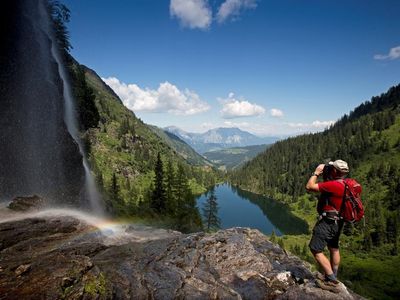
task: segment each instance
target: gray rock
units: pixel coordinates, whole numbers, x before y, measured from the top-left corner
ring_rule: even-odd
[[[235,228],[219,231],[214,234],[199,233],[184,235],[176,232],[154,229],[157,239],[151,238],[152,232],[149,227],[129,226],[126,234],[141,237],[137,239],[127,238],[126,243],[110,244],[110,238],[103,235],[94,227],[79,219],[69,216],[31,218],[12,222],[0,223],[0,263],[2,270],[0,274],[0,299],[174,299],[362,299],[342,286],[339,294],[323,290],[315,286],[315,280],[307,265],[297,257],[288,254],[258,231],[244,228]],[[144,240],[144,232],[150,236]],[[22,272],[17,276],[18,268]]]

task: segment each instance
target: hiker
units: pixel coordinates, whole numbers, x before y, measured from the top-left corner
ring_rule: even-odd
[[[339,216],[345,190],[345,185],[342,180],[347,176],[349,171],[348,164],[342,160],[337,160],[326,164],[320,164],[312,174],[307,183],[306,187],[307,191],[316,192],[321,192],[318,201],[317,210],[319,215],[318,220],[313,230],[312,237],[309,244],[310,250],[318,263],[324,271],[324,277],[316,279],[321,288],[337,287],[339,283],[337,279],[337,274],[340,262],[339,243],[339,238],[344,222]],[[330,253],[330,260],[325,256],[323,250],[327,245]],[[319,176],[323,175],[323,182],[317,182]]]

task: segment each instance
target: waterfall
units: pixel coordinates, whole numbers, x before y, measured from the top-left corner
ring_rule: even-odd
[[[68,131],[73,139],[79,147],[79,151],[82,157],[83,165],[85,173],[85,191],[90,204],[91,210],[95,213],[100,215],[104,213],[101,203],[101,196],[98,190],[93,176],[90,170],[89,165],[79,133],[74,99],[72,94],[71,87],[67,73],[57,45],[56,39],[51,24],[50,17],[43,1],[39,1],[39,11],[45,21],[43,30],[47,35],[51,42],[51,53],[58,66],[58,72],[63,84],[64,112],[64,121]]]

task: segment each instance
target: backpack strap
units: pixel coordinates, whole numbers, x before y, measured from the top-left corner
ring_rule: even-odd
[[[339,179],[338,181],[342,183],[343,183],[344,187],[344,191],[342,199],[342,202],[339,213],[339,218],[342,219],[341,215],[340,217],[340,212],[342,212],[345,208],[345,202],[346,194],[348,187],[348,186],[345,180],[343,179]]]
[[[341,211],[344,209],[345,205],[345,201],[344,201],[346,194],[346,193],[348,186],[345,180],[346,179],[341,178],[339,179],[334,180],[338,182],[339,182],[344,185],[344,193],[343,193],[341,206],[339,210],[339,211],[336,211],[338,216],[339,216],[339,219],[341,219],[340,214],[340,210]],[[330,205],[330,197],[327,197],[326,204],[331,206],[334,207],[333,205]]]

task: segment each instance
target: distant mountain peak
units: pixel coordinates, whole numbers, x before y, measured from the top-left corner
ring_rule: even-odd
[[[236,127],[219,127],[210,129],[204,133],[191,133],[183,130],[176,126],[169,126],[164,128],[164,130],[168,131],[178,136],[200,153],[204,153],[211,150],[224,149],[230,147],[239,147],[255,145],[268,144],[273,143],[279,139],[278,137],[261,138],[246,131],[244,131]]]

